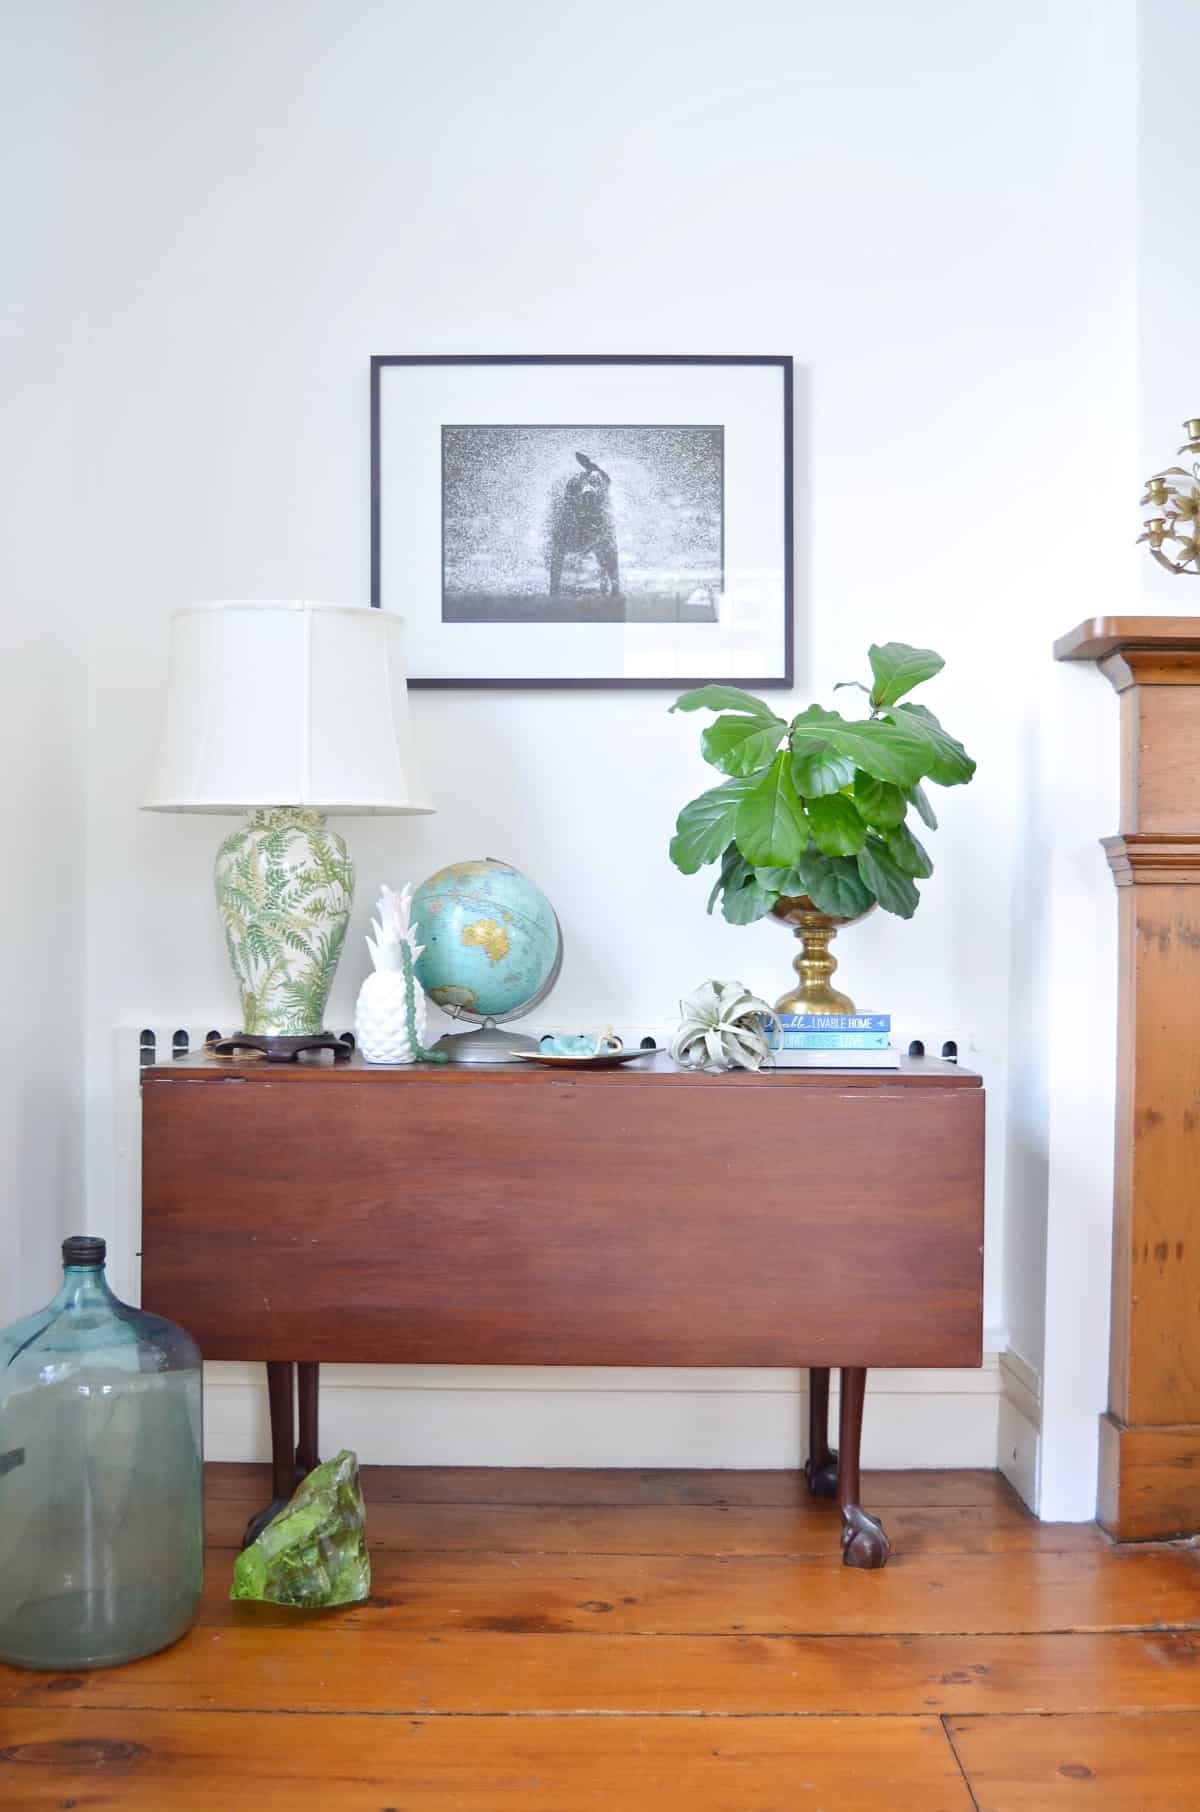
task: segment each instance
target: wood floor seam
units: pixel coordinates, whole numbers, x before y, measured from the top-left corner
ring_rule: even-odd
[[[578,1640],[585,1642],[613,1642],[618,1635],[623,1642],[854,1642],[998,1642],[1043,1636],[1192,1636],[1200,1633],[1200,1623],[1178,1624],[1090,1624],[1085,1629],[1078,1624],[1032,1629],[747,1629],[744,1624],[726,1629],[503,1629],[476,1624],[438,1625],[429,1629],[414,1624],[405,1632],[414,1636],[496,1636],[505,1642],[527,1642],[530,1635],[555,1641]],[[354,1640],[364,1634],[360,1624],[333,1625],[328,1630],[329,1635]],[[254,1625],[249,1617],[241,1627],[251,1630]]]
[[[941,1716],[940,1721],[945,1738],[957,1767],[965,1789],[969,1796],[972,1812],[981,1812],[979,1803],[958,1751],[946,1716]]]
[[[443,1710],[422,1706],[321,1708],[280,1706],[141,1705],[132,1703],[91,1707],[73,1702],[61,1709],[75,1716],[124,1715],[160,1718],[175,1716],[342,1718],[366,1718],[415,1722],[463,1722],[540,1721],[544,1722],[629,1721],[829,1723],[857,1722],[913,1724],[969,1717],[972,1723],[1019,1718],[1050,1721],[1054,1719],[1196,1717],[1200,1706],[1091,1711],[933,1713],[928,1710],[894,1711],[843,1708],[835,1710],[749,1710],[743,1711],[585,1708],[576,1710]],[[15,1709],[32,1710],[32,1703],[24,1702]]]
[[[521,1550],[526,1554],[560,1558],[603,1560],[736,1560],[740,1562],[770,1562],[824,1559],[825,1550],[817,1548],[778,1549],[760,1553],[702,1550],[691,1553],[678,1549],[587,1549],[563,1547]],[[386,1551],[393,1556],[491,1557],[509,1556],[514,1552],[511,1548],[404,1546],[389,1544]],[[922,1547],[921,1559],[952,1561],[960,1557],[963,1549],[956,1547],[939,1548]],[[230,1555],[230,1566],[240,1549],[236,1544],[212,1543],[207,1546],[208,1553]],[[1044,1558],[1054,1555],[1072,1556],[1077,1550],[1069,1546],[1059,1548],[1041,1546],[1035,1551]],[[837,1546],[833,1539],[835,1531],[831,1535],[830,1557],[837,1558]]]

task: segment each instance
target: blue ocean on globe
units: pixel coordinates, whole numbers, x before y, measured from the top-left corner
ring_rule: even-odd
[[[416,890],[411,907],[418,940],[425,948],[415,967],[416,976],[430,998],[444,1011],[483,1018],[514,1018],[534,1003],[552,979],[560,954],[561,933],[551,903],[523,873],[491,858],[454,864],[435,873]]]

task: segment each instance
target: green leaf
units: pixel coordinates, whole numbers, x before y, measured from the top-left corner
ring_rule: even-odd
[[[724,852],[719,876],[710,893],[706,909],[707,913],[711,916],[716,900],[726,887],[740,885],[744,880],[752,875],[753,871],[742,856],[735,843],[731,841]]]
[[[857,858],[859,875],[884,909],[905,919],[912,917],[919,902],[919,895],[912,878],[903,872],[881,840],[872,833]]]
[[[782,735],[787,727],[783,720],[770,715],[766,720],[742,716],[720,716],[704,730],[701,740],[702,752],[706,761],[727,774],[743,777],[759,772],[769,763]]]
[[[809,897],[818,909],[840,917],[856,917],[875,903],[873,897],[863,884],[853,859],[827,857],[811,845],[798,862],[786,869],[764,867],[755,870],[758,883],[774,897]]]
[[[854,802],[861,816],[872,826],[883,829],[901,824],[906,814],[909,794],[903,789],[858,770],[854,780]]]
[[[717,684],[709,684],[681,695],[669,709],[687,711],[706,709],[717,711],[730,709],[756,717],[764,721],[774,718],[774,714],[764,702],[739,688]]]
[[[920,817],[929,829],[935,830],[939,827],[936,815],[923,786],[919,785],[904,789],[906,797],[914,804]]]
[[[903,786],[916,784],[927,771],[928,739],[909,727],[883,719],[849,723],[838,714],[814,705],[792,721],[793,736],[823,739],[873,777]]]
[[[772,906],[775,896],[753,880],[744,885],[725,889],[722,905],[723,914],[727,922],[738,925],[750,923],[764,916]]]
[[[743,799],[736,820],[736,842],[743,856],[752,864],[776,867],[790,866],[802,855],[808,844],[808,822],[791,777],[789,758],[782,752],[776,756],[764,777]]]
[[[794,865],[788,867],[759,866],[755,871],[759,884],[776,897],[793,897],[805,894],[808,888],[807,875],[802,866]]]
[[[807,810],[812,837],[822,854],[833,857],[853,856],[862,848],[867,832],[867,827],[851,800],[841,792],[809,800]]]
[[[835,683],[833,690],[846,689],[857,689],[861,691],[869,697],[870,695],[870,689],[864,683],[857,681],[839,682]]]
[[[903,726],[904,732],[924,739],[926,749],[923,772],[941,785],[965,784],[975,774],[976,764],[967,754],[962,744],[945,732],[938,720],[925,706],[903,704],[898,706],[890,721],[894,724]]]
[[[722,913],[728,923],[747,924],[765,915],[776,897],[772,891],[759,883],[755,872],[732,842],[724,852],[719,878],[710,893],[707,910],[711,914],[718,895],[722,895]]]
[[[919,841],[904,824],[884,831],[884,842],[897,867],[905,874],[918,878],[927,878],[933,873],[933,866],[927,852]]]
[[[854,858],[827,858],[814,851],[806,857],[803,867],[807,878],[804,890],[820,910],[836,917],[853,918],[865,912],[874,902],[874,896],[862,879]]]
[[[838,792],[852,780],[855,765],[849,758],[836,752],[828,742],[802,739],[798,745],[793,741],[792,775],[797,791],[802,798],[810,799]]]
[[[675,835],[669,846],[670,859],[683,874],[694,874],[700,868],[716,860],[732,839],[738,807],[754,782],[751,778],[733,779],[703,794],[686,805],[678,816]]]
[[[872,645],[868,652],[874,680],[870,701],[878,709],[890,706],[921,683],[937,674],[944,666],[944,659],[932,650],[915,648],[905,644],[894,642],[882,645]]]

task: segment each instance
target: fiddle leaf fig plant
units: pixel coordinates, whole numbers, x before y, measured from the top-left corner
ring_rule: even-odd
[[[726,779],[687,804],[679,814],[670,857],[684,875],[720,862],[708,909],[720,898],[725,919],[743,925],[766,915],[780,897],[808,896],[820,911],[847,919],[875,905],[909,919],[920,901],[917,883],[933,874],[931,859],[908,822],[910,811],[931,831],[938,825],[923,782],[952,787],[970,782],[976,764],[926,707],[909,701],[908,694],[943,669],[938,653],[893,642],[869,647],[872,683],[840,682],[865,694],[870,714],[854,721],[815,703],[787,722],[756,696],[732,686],[713,683],[683,694],[670,709],[717,713],[701,734],[701,753]]]

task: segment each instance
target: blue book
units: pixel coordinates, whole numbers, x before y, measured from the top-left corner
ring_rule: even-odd
[[[831,1071],[857,1069],[899,1070],[900,1058],[894,1047],[881,1048],[834,1051],[812,1050],[781,1050],[772,1054],[767,1060],[770,1065],[779,1069],[800,1068]]]
[[[891,1041],[888,1032],[863,1032],[797,1031],[785,1029],[781,1036],[777,1035],[773,1043],[776,1048],[802,1050],[830,1050],[873,1049],[886,1048]]]
[[[828,1014],[779,1014],[779,1022],[786,1032],[864,1032],[887,1033],[891,1030],[891,1013]]]

